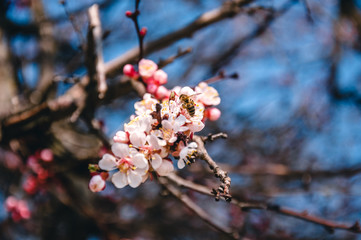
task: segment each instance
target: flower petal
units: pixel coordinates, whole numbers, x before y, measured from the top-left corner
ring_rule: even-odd
[[[170,121],[166,120],[163,120],[162,123],[162,128],[169,129],[169,130],[173,129],[173,127]]]
[[[112,179],[113,184],[118,188],[122,188],[126,186],[128,183],[128,181],[125,173],[120,172],[116,172],[118,173],[113,174]]]
[[[171,162],[167,160],[163,160],[161,165],[160,166],[156,171],[160,176],[166,176],[172,172],[174,171],[174,167],[172,163],[173,162]]]
[[[112,152],[117,156],[123,158],[127,157],[129,154],[129,146],[126,144],[118,143],[114,143],[112,146]]]
[[[189,151],[188,147],[189,146],[185,147],[180,151],[179,155],[181,159],[185,159],[188,154],[188,149]]]
[[[186,121],[186,117],[183,115],[181,115],[178,117],[177,118],[175,121],[175,125],[176,123],[179,127],[180,126],[184,125]]]
[[[152,162],[151,160],[152,166],[155,170],[156,169],[160,167],[162,163],[162,159],[158,154],[154,154],[152,157]]]
[[[133,164],[138,168],[144,168],[146,167],[148,163],[143,154],[139,153],[135,155],[134,155],[132,159]]]
[[[192,124],[189,125],[189,130],[193,132],[197,132],[201,131],[204,127],[204,123],[200,121],[193,121]]]
[[[183,159],[179,159],[177,165],[179,169],[181,169],[185,167],[185,163]]]
[[[148,135],[146,139],[150,146],[152,146],[152,148],[156,150],[161,148],[160,147],[160,146],[158,142],[158,138],[156,136],[152,135]]]
[[[139,186],[141,184],[142,180],[142,176],[141,176],[135,172],[133,171],[129,171],[129,173],[127,177],[129,185],[133,188],[135,188]]]
[[[144,132],[135,132],[131,134],[130,135],[130,140],[133,145],[137,147],[140,147],[144,145],[146,141],[146,136]]]
[[[115,157],[110,154],[104,154],[102,158],[99,162],[99,167],[103,170],[110,171],[116,168],[117,165]]]

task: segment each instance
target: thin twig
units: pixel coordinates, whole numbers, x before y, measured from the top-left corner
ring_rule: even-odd
[[[67,4],[66,0],[61,0],[60,3],[63,6],[64,10],[64,11],[72,26],[72,27],[78,38],[80,49],[80,50],[84,50],[86,42],[84,37],[79,28],[76,24],[74,20],[74,18],[72,14],[70,14],[67,8]]]
[[[233,197],[230,203],[239,206],[242,210],[261,209],[266,210],[278,213],[287,216],[297,218],[301,220],[313,223],[324,227],[331,232],[335,229],[340,229],[350,231],[356,233],[361,233],[361,229],[358,220],[353,225],[349,225],[332,221],[309,214],[307,211],[300,212],[293,210],[289,208],[282,207],[278,205],[259,202],[245,202],[237,200]],[[205,186],[198,184],[192,182],[182,178],[174,174],[172,174],[166,177],[165,177],[176,184],[180,187],[184,187],[193,190],[202,194],[212,196],[210,189]]]
[[[158,63],[158,68],[163,68],[167,65],[171,63],[178,58],[183,56],[191,52],[193,48],[189,47],[183,50],[179,48],[177,52],[177,54],[171,56],[166,59],[160,59],[160,61]]]
[[[140,1],[141,0],[135,0],[135,11],[129,14],[128,11],[126,14],[133,22],[136,29],[137,37],[138,37],[139,49],[139,55],[137,63],[138,62],[143,58],[144,54],[144,50],[143,43],[145,35],[145,33],[142,33],[142,32],[139,25],[138,17],[140,13],[139,7]]]
[[[219,138],[226,139],[228,138],[228,135],[226,133],[220,132],[221,133],[213,134],[208,134],[208,136],[202,136],[201,138],[204,143],[206,143],[206,141],[210,141],[211,142]]]
[[[231,18],[235,16],[241,12],[242,7],[254,1],[252,0],[235,0],[226,2],[220,7],[204,13],[202,15],[186,26],[173,32],[167,34],[155,40],[148,43],[144,46],[144,53],[149,54],[158,50],[166,47],[181,39],[191,37],[195,32],[212,24],[220,21],[227,18]],[[121,56],[113,60],[106,64],[106,71],[108,76],[111,77],[116,75],[120,73],[123,66],[128,63],[136,61],[136,60],[139,55],[139,48],[137,47],[128,51]]]
[[[186,206],[203,220],[221,232],[225,234],[229,237],[233,239],[239,239],[239,237],[238,233],[232,231],[232,229],[228,227],[224,226],[223,226],[219,223],[211,216],[204,210],[193,201],[188,196],[184,194],[177,188],[169,183],[166,178],[160,178],[158,179],[161,185],[169,192]]]
[[[203,82],[207,82],[205,83],[209,84],[220,81],[221,80],[228,79],[232,79],[237,80],[239,77],[238,73],[235,73],[227,75],[225,73],[223,70],[221,70],[218,75],[210,78],[206,80],[201,81]]]

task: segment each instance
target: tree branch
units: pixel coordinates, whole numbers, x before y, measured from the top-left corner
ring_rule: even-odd
[[[349,225],[335,222],[309,214],[307,211],[300,212],[293,210],[289,208],[282,207],[278,205],[259,202],[243,202],[238,200],[233,197],[230,203],[239,207],[243,210],[260,209],[266,210],[278,213],[287,216],[297,218],[301,220],[309,222],[325,227],[327,230],[332,232],[335,229],[340,229],[345,230],[356,233],[361,233],[361,229],[358,220],[353,225]],[[200,185],[184,179],[174,174],[168,175],[170,176],[165,177],[176,184],[180,187],[184,187],[193,190],[202,194],[212,196],[210,189],[202,185]]]
[[[195,32],[212,24],[220,21],[224,19],[232,17],[241,12],[241,8],[254,0],[233,0],[225,3],[220,7],[216,9],[210,11],[203,14],[191,23],[184,27],[180,29],[173,32],[169,33],[164,36],[152,41],[145,45],[144,50],[144,54],[149,54],[166,47],[181,39],[191,37]],[[139,53],[138,46],[128,51],[121,56],[109,62],[106,66],[106,71],[108,76],[111,77],[119,74],[121,70],[124,65],[131,62],[135,62]]]
[[[158,180],[163,187],[192,211],[197,215],[204,221],[229,237],[233,239],[239,239],[239,237],[237,233],[232,231],[233,230],[228,227],[222,226],[220,223],[216,222],[214,218],[211,216],[204,210],[191,200],[187,195],[183,194],[182,193],[179,189],[169,183],[166,178],[159,178]]]
[[[197,156],[201,159],[205,161],[213,172],[215,176],[216,177],[220,179],[221,183],[221,185],[217,188],[219,189],[213,189],[213,194],[215,195],[215,199],[218,200],[222,197],[227,201],[231,201],[231,197],[230,190],[231,179],[228,175],[228,173],[220,168],[217,164],[209,155],[206,149],[205,148],[204,143],[201,137],[197,136],[194,136],[194,139],[198,146],[197,152]]]

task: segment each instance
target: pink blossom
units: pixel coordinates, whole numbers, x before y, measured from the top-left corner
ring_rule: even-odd
[[[140,74],[142,78],[147,78],[152,77],[155,72],[158,68],[157,64],[155,63],[151,60],[146,59],[142,59],[139,63],[139,74]]]
[[[167,79],[168,77],[167,73],[160,69],[161,70],[157,70],[154,74],[153,76],[155,83],[155,84],[159,85],[163,85],[167,83]]]
[[[221,101],[217,90],[212,87],[208,86],[208,84],[204,82],[202,82],[198,84],[198,85],[195,89],[196,92],[200,94],[198,95],[197,96],[197,100],[201,102],[205,105],[209,106],[214,105],[214,106],[219,104],[220,102]]]
[[[22,219],[29,219],[31,214],[27,204],[26,201],[22,200],[19,200],[17,205],[17,209]]]
[[[53,161],[53,153],[51,149],[45,149],[41,150],[40,154],[40,158],[44,161],[46,162],[50,162]]]
[[[13,196],[9,196],[6,200],[5,203],[5,207],[8,212],[13,211],[17,206],[17,204],[18,200]]]
[[[35,173],[37,173],[41,167],[39,163],[37,158],[34,156],[32,155],[28,157],[27,162],[27,166]]]
[[[14,222],[17,222],[23,219],[29,219],[31,215],[31,213],[26,202],[27,201],[16,199],[14,196],[10,196],[6,199],[5,203],[5,207],[7,211],[11,213],[11,216]]]
[[[211,121],[215,121],[219,119],[221,115],[221,111],[218,108],[212,107],[211,108],[207,108],[205,111],[205,116]]]
[[[89,189],[93,192],[99,192],[105,189],[106,185],[104,180],[100,175],[96,175],[92,177],[89,183]]]

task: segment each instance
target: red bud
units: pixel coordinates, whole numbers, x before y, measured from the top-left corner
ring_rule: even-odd
[[[147,32],[147,28],[145,27],[143,27],[140,31],[140,36],[144,37],[145,36]]]
[[[132,17],[133,13],[132,12],[128,10],[129,11],[126,11],[125,15],[128,17]]]

